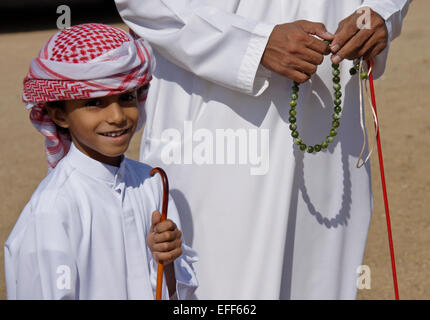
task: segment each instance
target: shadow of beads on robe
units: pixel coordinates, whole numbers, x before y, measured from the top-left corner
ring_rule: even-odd
[[[351,201],[351,190],[352,186],[350,176],[348,158],[342,148],[342,157],[343,183],[343,187],[342,202],[338,214],[333,218],[328,218],[322,215],[314,206],[306,188],[304,177],[304,153],[299,150],[294,151],[296,160],[299,160],[296,167],[296,171],[298,175],[298,182],[303,201],[306,203],[309,213],[315,217],[318,223],[328,228],[337,228],[339,225],[346,226],[350,217]],[[328,149],[333,149],[328,151],[333,152],[334,147],[333,145]]]

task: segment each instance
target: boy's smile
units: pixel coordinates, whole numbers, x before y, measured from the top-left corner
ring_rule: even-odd
[[[96,98],[65,101],[65,105],[63,109],[53,108],[48,108],[51,118],[60,126],[69,130],[73,142],[77,148],[85,154],[94,159],[107,164],[115,166],[119,166],[123,155],[127,149],[130,141],[136,129],[139,118],[139,114],[136,90],[131,92]]]
[[[105,141],[110,141],[107,143],[113,143],[120,144],[124,143],[128,139],[130,131],[130,128],[129,128],[121,130],[107,132],[97,133],[100,135],[109,139]]]
[[[111,137],[118,137],[122,136],[126,133],[127,133],[129,129],[124,129],[124,130],[108,132],[106,133],[98,133],[104,136]]]

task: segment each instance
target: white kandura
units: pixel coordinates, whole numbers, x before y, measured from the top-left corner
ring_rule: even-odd
[[[315,154],[302,153],[294,144],[289,128],[289,104],[292,81],[262,67],[260,61],[269,37],[275,25],[303,19],[324,23],[328,31],[335,34],[339,22],[363,6],[369,6],[385,19],[390,41],[398,36],[410,0],[270,0],[116,0],[117,7],[126,24],[151,44],[155,52],[157,64],[146,105],[147,121],[141,144],[141,160],[155,166],[161,166],[168,174],[173,196],[180,212],[186,242],[199,252],[200,260],[196,268],[200,285],[196,292],[198,299],[354,299],[372,211],[371,175],[369,163],[357,170],[356,164],[362,146],[362,134],[360,125],[359,78],[348,74],[354,62],[346,60],[340,64],[343,105],[342,122],[334,141],[326,151]],[[331,62],[328,55],[310,80],[300,86],[297,117],[302,139],[311,145],[319,143],[332,122],[333,96]],[[374,75],[377,79],[384,73],[388,48],[375,59]],[[221,130],[231,130],[235,144],[216,135]],[[268,133],[268,140],[258,138]]]
[[[157,210],[161,213],[162,193],[162,184],[159,176],[150,177],[151,167],[124,157],[119,168],[102,163],[85,155],[72,144],[68,153],[40,184],[21,214],[5,245],[5,264],[7,299],[154,299],[155,295],[157,265],[146,243],[146,238],[150,230],[152,213]],[[198,284],[193,265],[198,259],[196,252],[187,246],[182,245],[183,254],[173,262],[177,282],[176,291],[178,299],[190,299]],[[174,201],[170,198],[168,208],[168,218],[174,221],[181,230],[179,217]],[[169,299],[166,281],[163,281],[163,299]]]

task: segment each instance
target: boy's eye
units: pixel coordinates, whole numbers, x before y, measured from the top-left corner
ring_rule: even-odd
[[[101,105],[101,101],[98,99],[93,99],[88,101],[83,105],[90,107],[93,106],[99,106]]]
[[[127,93],[122,95],[121,96],[121,100],[124,101],[133,101],[137,98],[131,93]]]

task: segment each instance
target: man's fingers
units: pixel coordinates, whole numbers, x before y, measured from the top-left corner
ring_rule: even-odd
[[[316,38],[312,36],[309,36],[308,42],[306,43],[306,47],[317,52],[321,54],[326,55],[330,53],[330,47],[323,41]]]
[[[386,43],[381,43],[379,42],[364,55],[363,58],[365,60],[373,59],[374,58],[382,52],[386,47]]]
[[[336,32],[333,40],[330,46],[333,53],[337,53],[354,35],[360,31],[360,30],[355,22],[355,18],[354,18],[349,17],[345,22],[340,24],[337,31]]]
[[[364,57],[367,53],[368,54],[370,50],[376,46],[382,48],[378,54],[383,50],[386,48],[388,42],[387,38],[387,34],[385,30],[381,28],[376,31],[363,47],[359,51],[359,55]]]
[[[298,61],[295,67],[294,68],[298,71],[302,72],[309,76],[313,75],[317,70],[317,66],[315,65],[302,60]]]
[[[378,37],[376,33],[372,35],[363,46],[359,49],[357,54],[359,58],[360,57],[363,57],[372,49],[378,44]]]
[[[293,59],[294,62],[288,62],[288,64],[280,63],[279,64],[279,60],[277,64],[274,64],[272,70],[290,79],[299,83],[303,83],[307,81],[310,77],[307,74],[303,73],[303,68],[300,68],[299,63],[299,59],[297,58],[298,59]]]
[[[334,35],[332,33],[328,32],[324,24],[303,20],[299,22],[303,30],[307,33],[312,35],[316,35],[321,38],[325,40],[330,40],[330,41],[334,39]]]
[[[328,32],[323,24],[300,20],[275,26],[270,36],[261,60],[261,64],[267,68],[292,80],[301,83],[309,80],[310,76],[316,72],[317,65],[321,64],[325,55],[330,53],[330,47],[323,41],[316,37],[331,41],[335,36]]]
[[[307,48],[302,52],[304,53],[299,54],[299,58],[314,65],[321,65],[324,59],[324,55]]]
[[[284,74],[286,77],[300,84],[305,82],[309,80],[311,78],[308,75],[296,70],[289,70],[288,72]]]
[[[359,51],[373,35],[373,31],[364,29],[361,30],[348,40],[345,44],[336,54],[332,56],[332,62],[338,64],[344,59],[353,59],[358,57],[358,53]]]
[[[334,35],[327,31],[325,25],[321,23],[316,23],[308,21],[302,20],[304,21],[300,21],[300,25],[304,31],[309,35],[316,35],[324,40],[328,40],[332,41],[334,39]],[[324,41],[320,40],[313,36],[309,36],[307,42],[305,46],[321,54],[325,55],[330,53],[330,49]]]

